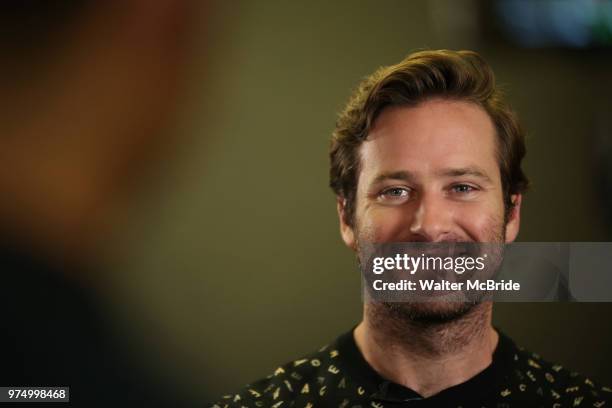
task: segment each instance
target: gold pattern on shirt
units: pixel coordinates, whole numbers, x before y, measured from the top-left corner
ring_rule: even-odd
[[[294,364],[294,367],[296,367],[308,361],[308,359],[298,359],[300,360],[295,360],[293,364]]]
[[[538,381],[537,380],[534,374],[529,370],[526,373],[526,375],[534,382]]]
[[[383,408],[384,401],[368,397],[376,391],[375,384],[366,383],[356,384],[342,357],[348,356],[341,347],[330,346],[320,353],[296,360],[275,369],[272,374],[258,382],[247,386],[242,393],[223,396],[224,401],[213,406],[215,408],[315,408],[332,406],[339,408]],[[497,396],[495,402],[486,399],[474,407],[489,408],[510,408],[526,406],[523,402],[539,397],[539,406],[574,407],[586,407],[605,408],[611,404],[606,398],[612,390],[610,387],[603,387],[590,379],[569,371],[560,365],[553,365],[527,352],[513,352],[509,356],[508,366],[505,381],[497,384],[493,394]],[[455,402],[456,406],[466,406],[460,398]],[[310,392],[310,383],[315,388]],[[542,375],[536,375],[540,370]]]
[[[261,397],[261,394],[255,390],[251,389],[247,390],[254,396],[257,398]]]
[[[528,359],[528,364],[532,367],[536,368],[541,369],[541,366],[533,360],[532,359]]]
[[[328,369],[329,372],[335,374],[337,374],[341,371],[338,368],[333,365],[330,365]]]

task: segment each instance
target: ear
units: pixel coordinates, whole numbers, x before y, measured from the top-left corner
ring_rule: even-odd
[[[506,226],[505,241],[506,243],[512,242],[515,240],[519,232],[520,224],[520,214],[522,198],[522,194],[516,194],[511,196],[511,200],[513,204],[513,207],[510,212]]]
[[[356,250],[356,242],[355,235],[354,231],[352,227],[346,223],[346,199],[341,197],[337,197],[337,209],[340,225],[340,233],[343,240],[346,245],[353,250]]]

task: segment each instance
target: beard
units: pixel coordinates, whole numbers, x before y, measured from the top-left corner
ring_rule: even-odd
[[[441,296],[433,296],[429,294],[421,294],[416,297],[411,295],[398,301],[376,300],[369,302],[366,309],[372,325],[390,328],[394,327],[399,330],[403,327],[411,326],[426,327],[439,327],[460,321],[470,315],[475,316],[481,316],[483,302],[488,299],[488,292],[482,292],[468,293],[459,291],[446,293]],[[503,222],[492,222],[492,227],[484,235],[484,242],[494,243],[493,247],[503,251],[503,245],[506,227]],[[358,263],[362,263],[362,255],[366,254],[370,234],[364,233],[357,233]],[[467,240],[451,239],[437,244],[467,242]],[[471,249],[479,247],[477,242],[472,242]],[[437,279],[443,278],[445,273],[437,273]],[[500,263],[502,254],[498,252]],[[466,273],[464,278],[470,275]],[[488,271],[485,275],[492,272]]]
[[[429,302],[379,302],[375,309],[378,315],[378,319],[389,319],[398,322],[409,322],[412,324],[420,326],[443,325],[457,320],[469,314],[482,301],[433,301]]]

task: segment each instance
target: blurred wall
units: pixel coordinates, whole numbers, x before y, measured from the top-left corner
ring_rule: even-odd
[[[246,382],[270,373],[278,364],[319,347],[358,322],[361,314],[359,277],[352,254],[340,241],[333,196],[328,187],[328,143],[337,113],[359,80],[381,65],[392,64],[419,48],[463,48],[479,50],[492,65],[529,132],[526,170],[534,185],[523,204],[522,241],[610,241],[611,228],[602,221],[607,211],[599,201],[592,159],[597,122],[610,110],[612,98],[612,59],[609,51],[592,52],[539,50],[522,50],[484,38],[471,28],[475,17],[470,14],[475,1],[389,1],[383,2],[321,2],[243,1],[229,4],[214,37],[209,41],[207,62],[194,69],[193,106],[180,129],[189,139],[178,160],[169,162],[165,173],[134,212],[131,225],[125,225],[125,236],[137,242],[130,249],[131,261],[115,265],[113,278],[119,294],[114,305],[135,351],[166,372],[169,381],[179,382],[196,398],[205,398],[201,385],[206,384],[212,396],[235,390]],[[609,317],[611,304],[504,304],[496,306],[495,323],[528,349],[612,384]],[[460,26],[455,32],[451,20]]]

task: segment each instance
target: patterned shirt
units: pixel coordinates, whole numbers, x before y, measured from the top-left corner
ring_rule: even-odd
[[[308,408],[329,407],[340,408],[451,407],[455,408],[484,407],[504,408],[509,407],[612,407],[612,388],[600,386],[590,379],[541,359],[538,355],[517,347],[509,337],[501,333],[491,364],[481,372],[464,383],[448,388],[426,399],[414,391],[384,379],[366,362],[356,344],[351,330],[318,351],[277,368],[270,376],[248,385],[238,393],[224,396],[212,407],[216,408],[235,407]]]

